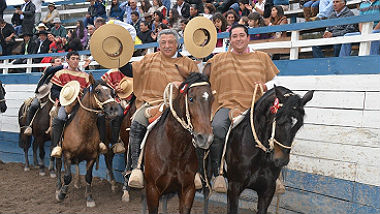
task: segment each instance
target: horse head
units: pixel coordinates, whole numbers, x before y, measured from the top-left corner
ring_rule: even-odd
[[[122,114],[122,109],[120,105],[115,101],[114,97],[115,93],[114,92],[104,81],[100,80],[95,81],[92,74],[91,73],[89,79],[91,84],[90,95],[91,102],[92,104],[92,108],[99,109],[103,111],[107,117],[107,118],[112,119],[116,117],[118,115]]]
[[[5,94],[6,94],[5,90],[1,81],[0,82],[0,110],[2,113],[6,111],[7,107],[5,101]]]
[[[273,115],[273,119],[267,127],[267,132],[272,133],[272,129],[273,121],[275,121],[275,133],[273,141],[274,147],[272,159],[276,167],[281,167],[287,165],[289,161],[289,156],[292,143],[297,132],[303,125],[303,121],[305,113],[304,108],[305,104],[311,100],[313,96],[314,91],[309,91],[302,97],[294,93],[288,89],[280,86],[276,87],[275,85],[274,90],[274,96],[270,101],[269,108],[267,107],[266,115],[267,113],[268,117],[266,118],[270,118],[269,114]]]
[[[178,111],[181,115],[178,116],[185,118],[189,117],[188,121],[192,127],[191,131],[193,136],[194,146],[204,149],[208,149],[211,144],[213,140],[213,133],[211,125],[211,111],[212,103],[214,99],[211,89],[209,81],[207,76],[197,72],[191,72],[186,78],[184,82],[181,83],[176,100],[180,105]]]

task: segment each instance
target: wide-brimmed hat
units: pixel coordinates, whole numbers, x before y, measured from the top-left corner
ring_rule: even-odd
[[[216,46],[217,40],[217,34],[216,29],[212,21],[202,16],[198,16],[190,20],[185,29],[184,34],[184,42],[186,50],[193,56],[197,58],[202,58],[206,57],[212,53]]]
[[[47,7],[53,6],[52,7],[56,8],[56,6],[54,2],[50,2],[52,3],[49,3]]]
[[[40,30],[38,29],[42,27],[45,29],[43,30],[48,30],[48,27],[43,23],[39,23],[35,28],[38,32]]]
[[[45,84],[41,85],[38,89],[38,93],[36,93],[36,97],[39,99],[41,99],[47,96],[50,92],[50,90],[52,86],[52,84]]]
[[[53,19],[53,23],[55,24],[56,23],[61,23],[61,22],[60,18],[57,17]]]
[[[132,57],[134,50],[134,42],[130,33],[127,28],[119,24],[115,21],[106,24],[95,30],[94,34],[91,37],[90,44],[90,48],[91,54],[98,63],[104,67],[109,68],[119,68],[128,63]]]
[[[36,35],[44,34],[47,35],[51,32],[45,30],[41,30],[37,32]]]
[[[73,103],[77,97],[80,91],[80,84],[79,82],[74,80],[75,81],[68,82],[62,89],[60,93],[59,100],[62,106],[67,106]]]
[[[18,36],[22,38],[25,36],[28,36],[33,37],[33,34],[29,32],[25,32],[27,33],[23,33]]]
[[[121,88],[121,92],[117,92],[118,97],[122,98],[123,99],[128,97],[132,94],[133,90],[133,78],[127,77],[125,77],[120,81],[119,86]]]

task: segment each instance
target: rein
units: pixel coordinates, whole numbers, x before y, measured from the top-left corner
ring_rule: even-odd
[[[111,98],[103,102],[99,101],[95,95],[93,95],[95,100],[97,104],[101,110],[92,109],[85,106],[84,105],[78,95],[77,99],[80,105],[84,110],[98,114],[99,113],[103,112],[103,105],[104,105],[111,102],[117,102],[113,99],[115,98]]]
[[[275,143],[279,146],[286,149],[291,149],[291,147],[287,146],[284,145],[275,139],[276,124],[276,120],[275,118],[272,124],[272,131],[270,139],[268,140],[269,144],[269,148],[265,147],[258,138],[257,134],[255,130],[253,118],[254,111],[254,107],[255,99],[258,87],[258,85],[255,85],[255,88],[252,100],[250,115],[250,122],[253,135],[257,145],[255,146],[261,149],[265,152],[269,152],[273,151],[274,145]],[[260,84],[260,89],[263,94],[265,92]],[[287,94],[283,96],[290,96],[293,94]],[[280,107],[283,105],[280,103],[277,105]]]

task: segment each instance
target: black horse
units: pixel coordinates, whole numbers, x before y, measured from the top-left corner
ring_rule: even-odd
[[[0,109],[1,113],[5,112],[7,108],[5,101],[5,95],[6,93],[1,81],[0,79]]]
[[[239,198],[242,191],[247,188],[256,191],[258,196],[257,213],[262,214],[266,213],[274,195],[276,187],[276,181],[279,176],[281,169],[289,163],[289,159],[290,149],[294,138],[297,132],[303,125],[303,119],[305,114],[304,107],[306,103],[312,99],[314,91],[308,91],[302,98],[285,87],[275,87],[264,94],[255,104],[253,119],[254,129],[257,135],[258,139],[267,149],[261,149],[257,147],[258,143],[254,140],[250,119],[250,111],[245,117],[241,123],[232,130],[228,141],[226,157],[227,167],[228,190],[227,195],[228,208],[227,209],[228,213],[237,213]],[[268,143],[272,136],[272,125],[275,125],[274,145],[271,150]]]

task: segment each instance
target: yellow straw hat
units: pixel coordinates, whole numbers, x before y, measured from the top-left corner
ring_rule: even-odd
[[[121,92],[118,92],[117,95],[122,99],[124,99],[131,95],[131,94],[133,91],[133,79],[129,77],[125,77],[120,81],[119,85],[121,89]]]
[[[59,99],[62,106],[67,106],[73,103],[77,97],[80,91],[80,84],[79,82],[74,80],[66,84],[62,89],[60,93]]]

